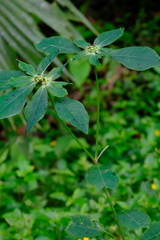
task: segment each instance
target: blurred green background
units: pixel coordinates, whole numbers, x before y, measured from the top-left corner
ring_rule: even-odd
[[[54,117],[52,107],[49,107],[45,117],[34,128],[28,137],[25,134],[26,123],[22,113],[14,117],[0,121],[0,240],[63,240],[76,239],[67,235],[64,231],[69,221],[69,216],[76,214],[85,214],[90,215],[92,219],[99,219],[100,223],[105,224],[106,230],[118,236],[117,227],[104,193],[87,184],[85,180],[86,171],[93,165],[91,161]],[[100,159],[100,163],[107,166],[117,173],[120,179],[119,187],[111,193],[117,211],[124,209],[139,209],[149,214],[153,221],[160,221],[160,180],[159,176],[160,164],[160,104],[159,100],[160,94],[160,67],[155,68],[140,72],[127,69],[118,63],[104,58],[101,66],[98,66],[98,73],[100,80],[101,102],[100,123],[100,150],[109,144],[109,147]],[[125,0],[94,1],[90,0],[77,0],[73,1],[65,0],[50,1],[38,0],[18,0],[8,1],[0,0],[0,70],[18,69],[17,59],[30,63],[36,66],[44,56],[34,48],[34,44],[46,37],[59,35],[71,39],[85,39],[91,43],[99,33],[121,27],[125,27],[125,34],[117,41],[110,46],[115,49],[130,46],[148,46],[160,53],[160,4],[153,1],[145,0],[136,2]],[[85,135],[70,126],[72,130],[81,140],[88,150],[94,151],[94,146],[96,111],[95,101],[96,97],[94,73],[87,61],[84,59],[70,63],[64,72],[63,78],[74,83],[68,87],[69,96],[83,102],[90,116],[90,126],[89,135]],[[142,232],[126,230],[126,240],[138,239]],[[55,60],[53,66],[58,66],[71,56],[61,56]],[[96,240],[113,239],[107,236],[97,237]]]

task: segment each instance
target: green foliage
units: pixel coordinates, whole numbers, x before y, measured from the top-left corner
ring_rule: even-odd
[[[85,82],[89,76],[91,71],[91,66],[88,61],[84,58],[82,58],[76,61],[70,62],[69,61],[68,66],[69,70],[72,75],[74,79],[74,82],[77,87],[81,87]]]
[[[124,210],[126,211],[122,211],[117,214],[118,219],[120,222],[122,224],[127,227],[131,228],[132,229],[137,229],[145,227],[148,227],[150,225],[151,221],[150,217],[146,214],[138,210]]]
[[[61,119],[68,122],[80,130],[87,134],[88,133],[88,129],[89,119],[88,114],[85,109],[83,105],[79,101],[72,99],[64,97],[65,98],[56,98],[55,101],[54,105],[56,112],[60,119]]]
[[[25,75],[25,74],[19,71],[11,70],[6,70],[4,71],[0,71],[0,91],[2,91],[12,88],[13,85],[9,82],[11,81],[7,81],[10,80],[12,78],[17,78],[21,76]]]
[[[11,84],[9,86],[9,88],[14,87],[21,87],[25,85],[27,85],[33,82],[34,82],[34,78],[32,76],[28,76],[24,75],[25,76],[15,77],[16,78],[12,77],[10,78],[7,84]]]
[[[34,95],[30,102],[27,105],[25,109],[24,113],[27,123],[27,133],[29,133],[33,126],[41,119],[42,119],[46,112],[47,104],[48,106],[47,92],[46,88],[43,86],[41,87],[40,87]]]
[[[86,178],[87,182],[96,187],[96,188],[100,190],[104,188],[104,187],[112,189],[115,189],[117,187],[118,183],[118,178],[114,172],[110,171],[107,167],[103,166],[92,166],[88,171]]]
[[[118,49],[120,50],[111,51],[111,58],[121,63],[125,66],[131,69],[138,70],[145,70],[149,68],[158,66],[160,63],[160,57],[155,51],[150,48],[146,47],[126,47],[128,48]]]
[[[99,227],[98,223],[96,221],[92,222],[88,217],[79,215],[77,216],[72,216],[72,220],[69,224],[66,230],[66,232],[77,237],[81,237],[82,238],[87,236],[88,237],[93,237],[103,233],[105,230],[103,228]]]
[[[123,28],[102,33],[94,41],[92,45],[82,39],[73,41],[59,36],[44,39],[36,45],[38,50],[50,54],[39,62],[37,70],[30,64],[19,61],[19,68],[27,74],[20,72],[4,71],[0,76],[2,90],[10,90],[0,97],[0,117],[5,118],[17,115],[23,108],[27,98],[32,91],[32,99],[28,100],[24,110],[24,115],[27,122],[27,134],[36,123],[44,136],[51,131],[50,122],[44,128],[37,124],[44,116],[46,112],[54,118],[54,125],[59,120],[76,141],[78,146],[66,135],[55,140],[44,138],[44,140],[32,140],[31,147],[27,141],[21,142],[21,155],[17,158],[18,150],[13,138],[10,148],[4,147],[2,156],[0,158],[2,165],[0,172],[6,185],[2,183],[2,187],[5,191],[2,197],[2,206],[10,205],[5,209],[2,217],[5,221],[0,226],[2,236],[15,239],[65,239],[64,230],[70,215],[72,220],[65,231],[77,238],[94,237],[101,234],[119,239],[130,240],[127,236],[137,239],[141,234],[141,239],[153,239],[159,235],[159,222],[152,225],[143,234],[141,228],[150,226],[150,217],[139,210],[128,210],[129,206],[134,208],[141,192],[137,194],[137,198],[130,186],[136,184],[133,179],[138,178],[141,185],[142,196],[139,201],[139,208],[144,207],[148,210],[148,205],[143,202],[147,199],[145,194],[154,194],[149,199],[156,204],[156,195],[151,192],[139,171],[140,165],[139,161],[132,165],[129,161],[122,161],[112,166],[111,160],[117,161],[119,156],[127,156],[126,152],[133,157],[139,144],[139,137],[131,147],[133,153],[128,153],[126,146],[132,137],[136,137],[139,129],[139,119],[134,114],[135,108],[128,114],[116,110],[123,109],[128,104],[134,108],[139,107],[135,101],[123,102],[113,106],[112,113],[109,118],[107,110],[100,111],[99,106],[107,90],[100,92],[99,88],[100,84],[95,67],[96,84],[92,83],[90,102],[97,107],[97,113],[91,112],[93,129],[88,130],[89,116],[83,104],[79,101],[66,96],[68,92],[64,87],[69,83],[56,80],[62,76],[62,71],[67,64],[71,65],[73,60],[77,60],[83,57],[88,58],[91,65],[101,65],[99,59],[103,57],[109,61],[110,67],[115,72],[115,65],[111,66],[114,60],[118,61],[129,68],[136,70],[143,70],[160,65],[159,56],[155,51],[147,47],[130,47],[123,49],[115,50],[103,47],[112,43],[122,36]],[[142,157],[147,154],[144,165],[151,165],[155,156],[157,157],[157,167],[160,161],[156,155],[160,151],[156,144],[152,133],[152,145],[141,136],[142,146],[145,145],[141,150]],[[77,54],[69,59],[65,64],[48,70],[52,62],[59,53]],[[78,177],[84,177],[84,171],[87,171],[86,181],[93,186],[88,186],[89,190],[80,188],[77,176],[81,170],[83,174]],[[91,136],[89,145],[85,138],[77,138],[74,133],[79,130]],[[114,219],[110,215],[110,207],[117,225],[113,236],[111,226],[107,224]],[[126,203],[119,198],[119,190],[114,191],[118,184],[122,189],[121,197],[128,196]],[[106,146],[112,139],[112,148],[106,162]],[[151,172],[152,190],[159,182],[155,175]],[[121,183],[114,171],[119,171],[121,177],[131,174],[132,180],[127,176]],[[6,205],[8,191],[12,191],[18,200],[11,198]],[[78,129],[73,131],[66,125],[64,120]],[[101,140],[104,147],[98,156],[98,147]],[[52,132],[55,139],[62,133],[58,130]],[[48,96],[55,111],[48,109]],[[106,228],[100,226],[97,221],[100,217]],[[142,123],[149,122],[153,132],[154,127],[146,117]],[[113,190],[114,196],[110,197],[107,187]],[[127,87],[132,89],[132,80],[124,90],[127,95]],[[91,212],[91,218],[96,220],[92,222],[85,214]],[[87,161],[87,156],[93,160],[94,166]],[[100,194],[96,191],[95,187],[99,190],[105,189],[104,193]],[[101,117],[103,129],[98,128],[100,124],[99,117]],[[120,225],[133,229],[131,233]],[[127,125],[127,119],[134,121],[133,127],[132,122]],[[123,139],[122,143],[116,142],[119,137]],[[98,165],[99,159],[106,164]],[[9,165],[5,162],[9,156],[10,160]],[[118,87],[114,93],[120,95]],[[42,186],[41,190],[38,186],[39,180]],[[116,213],[116,207],[119,211],[120,207],[124,209]],[[68,197],[68,192],[71,192],[72,198]],[[153,82],[149,88],[155,88]],[[87,196],[91,199],[87,205]],[[106,196],[109,202],[106,208]],[[79,148],[80,147],[85,151],[81,153]],[[96,142],[94,147],[93,141],[95,137]],[[14,122],[10,121],[14,129]],[[78,157],[79,161],[72,161]],[[80,186],[84,186],[83,179]],[[126,131],[121,133],[123,127]],[[102,71],[104,66],[99,66]],[[156,131],[155,136],[160,135]],[[95,157],[91,154],[95,151]],[[12,176],[14,170],[16,175]],[[55,185],[58,190],[55,192]],[[88,76],[84,74],[84,79]],[[96,85],[96,95],[94,89]],[[50,146],[45,144],[50,142]],[[43,161],[44,157],[48,161]],[[13,90],[13,87],[19,88]],[[159,116],[159,110],[156,115]],[[94,123],[96,118],[96,126]],[[17,161],[13,161],[16,157]]]
[[[67,91],[64,87],[63,89],[63,86],[68,84],[69,83],[59,82],[50,82],[49,84],[48,82],[47,89],[51,94],[52,95],[58,97],[65,97],[63,96],[67,95]]]
[[[36,75],[36,71],[32,65],[31,64],[27,64],[21,61],[20,60],[18,65],[21,70],[25,72],[27,73],[25,74],[27,74],[34,77]]]
[[[100,48],[104,47],[105,46],[109,45],[115,41],[123,35],[124,30],[125,29],[121,28],[120,29],[108,31],[101,34],[94,40],[94,45],[96,45]]]
[[[159,239],[160,237],[160,222],[156,222],[158,223],[155,223],[148,229],[144,232],[140,239],[140,240],[149,239],[153,240],[155,239]]]
[[[39,43],[35,45],[38,51],[42,52],[51,53],[52,53],[58,49],[60,53],[76,53],[80,51],[80,49],[75,46],[72,41],[71,41],[67,39],[62,37],[56,36],[57,37],[52,37],[44,39]]]
[[[0,119],[5,118],[13,116],[17,114],[21,111],[24,106],[26,99],[26,98],[31,92],[35,86],[35,83],[28,84],[30,85],[20,87],[20,88],[6,93],[0,97],[0,103],[1,107],[0,112]]]

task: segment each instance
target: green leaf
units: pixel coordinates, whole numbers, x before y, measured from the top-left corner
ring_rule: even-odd
[[[89,43],[84,40],[74,40],[74,43],[79,47],[85,49],[91,44]]]
[[[12,84],[8,83],[8,80],[13,77],[16,77],[14,78],[21,76],[25,76],[25,74],[24,73],[20,71],[10,70],[3,70],[5,71],[0,71],[0,91],[2,91],[12,88],[13,86]]]
[[[35,239],[36,240],[52,240],[52,239],[45,236],[40,236]]]
[[[88,52],[87,54],[85,50],[83,51],[82,51],[72,58],[72,60],[77,60],[81,58],[86,57],[88,56]]]
[[[97,54],[92,54],[90,55],[89,56],[89,60],[90,64],[95,65],[101,65],[100,61],[97,59],[101,58],[101,56]]]
[[[22,87],[12,91],[8,92],[2,96],[0,98],[0,107],[1,105],[0,112],[0,119],[9,117],[13,116],[17,114],[21,111],[24,106],[26,99],[27,95],[28,96],[35,86],[35,83],[33,83],[26,86],[22,86]]]
[[[141,237],[140,240],[154,240],[158,239],[156,240],[160,239],[160,222],[157,222],[152,225],[151,226],[151,227],[144,232]]]
[[[27,105],[25,109],[24,113],[27,123],[27,134],[28,134],[34,125],[41,119],[42,119],[46,112],[46,110],[48,103],[47,95],[47,91],[45,86],[41,86],[34,95],[31,100]]]
[[[59,116],[59,118],[67,122],[68,122],[74,126],[78,129],[87,134],[88,133],[88,129],[89,119],[88,114],[85,109],[83,105],[83,104],[76,100],[65,97],[63,98],[55,98],[55,102],[54,106],[58,116]]]
[[[62,75],[62,72],[64,65],[61,65],[61,66],[54,68],[47,74],[47,78],[51,78],[49,79],[54,80],[58,78]]]
[[[37,70],[37,74],[39,74],[43,75],[43,74],[48,67],[56,56],[58,55],[59,51],[60,50],[55,50],[54,52],[50,54],[46,57],[42,59],[42,60],[38,66]]]
[[[2,216],[5,220],[10,226],[19,227],[17,226],[21,225],[22,218],[22,214],[20,210],[16,208],[14,211],[5,213],[6,214],[2,214],[4,215]]]
[[[61,85],[61,82],[57,82],[53,81],[54,82],[49,82],[49,84],[47,84],[47,90],[54,96],[59,97],[63,97],[68,94],[67,90],[64,88],[63,87],[64,84],[62,83]]]
[[[117,50],[114,50],[110,52],[111,56],[111,59],[113,59],[121,63],[128,68],[141,71],[144,70],[160,65],[160,56],[152,49],[148,47],[128,47]]]
[[[58,36],[56,37],[52,37],[44,39],[39,43],[35,45],[38,51],[42,52],[51,53],[58,49],[60,53],[76,53],[80,52],[80,50],[73,42],[68,39]]]
[[[99,190],[103,189],[104,187],[112,189],[115,189],[117,187],[118,183],[118,179],[117,175],[113,172],[110,170],[106,168],[108,167],[103,166],[95,165],[97,166],[92,166],[88,171],[86,175],[86,179],[88,183],[89,183],[93,186],[94,186]]]
[[[137,229],[145,227],[149,227],[148,226],[151,222],[151,221],[150,217],[146,214],[138,210],[124,210],[126,211],[122,211],[117,214],[117,217],[121,224],[129,228],[137,230],[135,229]]]
[[[99,49],[100,55],[103,56],[110,57],[111,56],[110,51],[112,51],[108,48],[101,48],[103,49]]]
[[[74,79],[75,84],[79,87],[82,86],[82,85],[88,77],[90,73],[91,69],[91,65],[89,63],[87,59],[83,58],[80,59],[76,61],[70,62],[69,61],[68,67],[69,65],[69,70],[72,75]]]
[[[112,43],[122,36],[124,31],[124,28],[119,28],[121,29],[112,30],[105,32],[99,35],[94,41],[94,45],[96,45],[101,48]]]
[[[21,70],[25,71],[28,75],[35,76],[36,75],[36,71],[32,65],[30,64],[28,64],[19,60],[18,59],[19,63],[18,65]]]
[[[8,83],[12,85],[13,88],[13,86],[16,87],[20,87],[24,85],[30,84],[30,83],[34,82],[34,78],[31,76],[22,76],[18,77],[9,79]]]
[[[93,237],[101,234],[105,232],[104,228],[103,228],[99,226],[97,221],[92,222],[87,216],[77,215],[71,217],[72,221],[71,221],[66,229],[66,231],[67,233],[77,237],[79,238],[88,237]]]

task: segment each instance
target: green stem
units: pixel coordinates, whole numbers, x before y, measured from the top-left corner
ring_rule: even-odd
[[[16,132],[17,130],[17,128],[14,122],[13,118],[8,118],[8,119],[13,130],[14,131]]]
[[[55,111],[56,116],[62,124],[64,127],[70,134],[75,140],[79,145],[86,153],[95,163],[95,159],[92,155],[83,145],[79,140],[69,128],[62,119],[61,120]],[[51,95],[50,94],[49,92],[48,95],[49,93],[49,97],[54,108],[54,103]]]
[[[111,208],[114,215],[114,217],[117,223],[118,227],[122,240],[126,240],[125,239],[121,225],[117,218],[117,214],[113,205],[108,191],[106,187],[105,190],[105,192],[109,203]]]
[[[96,66],[94,68],[96,81],[96,85],[97,99],[97,113],[96,128],[96,139],[95,154],[95,159],[99,160],[97,159],[98,155],[98,150],[99,134],[99,122],[100,106],[100,97],[99,84],[99,80],[98,78]]]

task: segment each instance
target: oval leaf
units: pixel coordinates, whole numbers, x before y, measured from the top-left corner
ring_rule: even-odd
[[[46,57],[42,59],[42,60],[38,66],[37,70],[37,74],[39,74],[43,75],[43,74],[48,67],[56,56],[58,55],[59,51],[60,50],[55,50],[54,52],[50,54]]]
[[[88,171],[86,175],[86,179],[88,183],[95,187],[99,190],[103,189],[104,187],[112,189],[115,189],[117,187],[118,183],[118,178],[116,174],[108,169],[106,168],[108,167],[103,166],[95,165],[97,166],[92,166]]]
[[[117,50],[110,51],[111,59],[113,59],[119,62],[128,68],[141,71],[144,70],[160,65],[160,56],[152,49],[148,47],[128,47],[124,48]]]
[[[49,79],[54,80],[58,78],[62,75],[62,72],[64,65],[61,65],[61,66],[54,68],[47,74],[47,78],[51,78]]]
[[[28,76],[24,75],[26,76],[15,77],[17,78],[11,78],[8,82],[10,85],[11,83],[13,88],[13,86],[16,87],[21,87],[21,86],[29,84],[34,81],[34,78],[32,76]]]
[[[24,113],[27,123],[27,134],[28,134],[33,126],[41,119],[42,119],[45,114],[46,110],[48,104],[47,93],[46,87],[43,86],[38,89],[38,90],[34,95],[31,100],[27,105],[25,109]]]
[[[155,223],[148,229],[143,233],[140,239],[141,240],[154,240],[158,239],[156,240],[160,239],[160,222],[156,222],[158,223]]]
[[[44,39],[39,43],[35,45],[38,51],[42,52],[51,53],[58,49],[60,53],[76,53],[80,52],[80,49],[71,41],[65,38],[57,36],[58,37],[52,37]]]
[[[122,211],[117,214],[117,217],[121,224],[129,228],[137,230],[135,229],[137,229],[145,227],[149,227],[148,226],[151,222],[151,221],[150,217],[146,214],[138,210],[124,210],[126,211]]]
[[[73,57],[71,60],[77,60],[81,58],[89,56],[88,55],[88,53],[84,50],[82,51]]]
[[[80,40],[82,39],[78,40],[74,40],[74,43],[79,47],[85,49],[91,44],[89,43],[84,40]]]
[[[59,118],[67,122],[68,122],[74,126],[78,129],[82,131],[87,134],[88,133],[88,129],[89,119],[88,114],[85,109],[83,105],[83,104],[76,100],[65,97],[63,98],[55,98],[55,101],[54,106],[58,116],[59,116]]]
[[[95,45],[96,45],[101,48],[108,45],[112,43],[122,36],[124,31],[124,28],[122,28],[115,30],[111,30],[103,33],[101,34],[95,39],[94,44]]]
[[[26,98],[30,93],[33,89],[35,85],[35,83],[33,83],[28,85],[9,92],[0,97],[0,119],[10,117],[15,115],[19,113],[22,109],[25,103],[26,99]]]
[[[101,234],[105,232],[104,228],[100,227],[97,221],[92,222],[87,216],[77,215],[71,217],[72,219],[72,221],[71,221],[66,229],[66,231],[67,233],[77,237],[78,238],[89,237],[93,237]]]
[[[0,91],[3,91],[11,88],[14,86],[10,83],[8,83],[8,80],[13,77],[15,78],[21,76],[25,76],[25,74],[24,73],[20,71],[10,70],[3,70],[5,71],[0,71]]]
[[[28,64],[19,60],[18,59],[19,63],[18,65],[21,70],[25,71],[28,75],[35,76],[36,74],[36,72],[34,68],[31,64]]]
[[[76,61],[70,62],[69,63],[69,70],[72,75],[74,79],[74,83],[79,87],[82,86],[82,85],[88,77],[90,73],[91,69],[91,66],[87,60],[88,59],[83,58]],[[77,73],[78,71],[78,75]]]
[[[60,82],[50,81],[48,85],[47,83],[47,90],[54,96],[59,97],[63,97],[68,94],[67,90],[64,88],[63,87],[64,84]]]
[[[100,61],[97,59],[101,58],[101,55],[96,54],[93,54],[89,55],[89,63],[93,65],[101,65]]]

